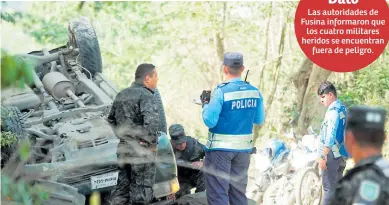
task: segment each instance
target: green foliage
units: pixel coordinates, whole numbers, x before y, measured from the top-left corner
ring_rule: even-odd
[[[20,177],[18,171],[14,170],[12,173],[2,172],[1,177],[1,188],[2,198],[12,202],[16,202],[21,203],[25,205],[40,205],[43,201],[48,199],[49,197],[48,193],[39,185],[33,185],[31,181],[26,181]],[[7,166],[15,167],[21,166],[30,156],[30,144],[26,141],[22,141],[19,145],[19,147],[16,153],[19,157],[21,161],[17,160],[11,162],[9,161]],[[12,133],[6,132],[2,132],[1,142],[3,147],[3,142],[5,145],[4,139],[7,139],[7,143],[13,143],[18,139]],[[10,169],[7,167],[3,168],[6,169]]]
[[[57,45],[65,43],[67,39],[66,32],[68,21],[81,15],[89,17],[92,21],[99,39],[103,60],[104,73],[111,79],[115,79],[116,84],[119,89],[126,87],[133,79],[133,72],[139,63],[148,62],[156,63],[162,72],[172,68],[176,68],[185,71],[192,67],[196,67],[205,70],[204,74],[208,80],[215,76],[215,72],[206,72],[215,66],[211,61],[203,56],[214,56],[214,35],[224,30],[221,35],[226,41],[237,42],[241,45],[248,44],[258,45],[247,49],[249,51],[262,52],[263,43],[259,43],[256,34],[260,35],[263,28],[262,21],[264,15],[258,15],[258,10],[264,9],[268,17],[270,3],[252,2],[120,2],[85,2],[79,12],[80,2],[41,2],[31,4],[28,12],[16,20],[24,30],[29,33],[41,44],[53,44]],[[248,12],[242,15],[238,14],[241,9]],[[233,49],[238,45],[231,45],[229,49]],[[226,11],[224,15],[224,5],[226,5]],[[251,33],[256,35],[245,35]],[[285,8],[292,11],[292,8]]]
[[[363,104],[371,106],[383,106],[389,109],[389,102],[385,98],[389,90],[389,72],[388,67],[382,66],[381,62],[376,62],[368,67],[354,73],[354,76],[351,81],[347,81],[342,83],[337,87],[340,92],[339,97],[348,107],[359,104]]]
[[[30,157],[30,145],[28,141],[22,141],[20,145],[19,146],[19,153],[21,160],[25,161],[26,160]]]
[[[15,18],[10,13],[6,12],[1,12],[1,20],[3,20],[7,22],[14,23],[15,23]]]
[[[28,84],[32,82],[32,62],[24,60],[19,57],[14,56],[2,49],[1,66],[1,87],[4,88],[8,87],[12,85],[17,84],[21,87],[23,87],[25,83]],[[11,201],[18,202],[28,205],[37,205],[42,204],[42,200],[48,199],[48,195],[39,187],[33,187],[22,180],[17,181],[13,181],[8,175],[2,174],[1,179],[1,184],[2,196]],[[17,142],[17,137],[13,133],[9,132],[1,132],[1,147],[9,146]],[[26,160],[30,155],[30,145],[26,142],[21,142],[18,152],[22,161]]]
[[[11,55],[9,53],[2,49],[1,56],[1,87],[3,88],[8,87],[12,85],[17,84],[21,87],[23,87],[25,83],[29,85],[32,81],[32,62],[25,60],[22,59],[22,58]]]
[[[24,204],[25,205],[38,205],[42,204],[43,201],[48,199],[49,195],[44,191],[42,187],[38,186],[33,186],[23,180],[15,181],[11,178],[9,176],[2,174],[1,178],[2,192],[2,197],[4,197],[8,200],[15,202],[19,202]]]
[[[18,13],[10,13],[10,16],[14,16],[14,21],[18,22],[18,24],[23,26],[23,29],[33,37],[35,38],[38,43],[44,44],[49,43],[60,46],[67,42],[67,27],[62,24],[56,23],[57,16],[45,17],[44,16],[40,17],[35,16],[28,13]]]
[[[1,144],[1,147],[3,147],[11,145],[17,141],[17,137],[11,132],[1,132],[1,136],[0,140]]]
[[[37,39],[38,42],[43,44],[46,42],[50,42],[54,44],[55,45],[59,45],[63,44],[67,42],[67,29],[61,25],[56,24],[49,20],[50,21],[44,21],[42,22],[43,26],[40,28],[35,30],[31,30],[30,34]]]

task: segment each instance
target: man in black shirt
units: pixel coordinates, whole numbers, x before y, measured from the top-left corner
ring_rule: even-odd
[[[183,126],[179,124],[174,124],[169,127],[169,133],[171,137],[171,141],[174,148],[178,166],[178,178],[180,185],[180,191],[176,195],[177,199],[189,193],[192,188],[196,188],[195,192],[201,192],[205,190],[205,185],[203,172],[201,170],[203,166],[202,160],[205,156],[204,145],[200,143],[195,139],[189,136],[186,136]]]

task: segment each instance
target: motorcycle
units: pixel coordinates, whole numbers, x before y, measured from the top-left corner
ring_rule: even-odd
[[[290,151],[289,149],[282,151],[278,157],[272,160],[269,159],[268,156],[264,150],[259,150],[256,155],[257,159],[262,163],[257,163],[256,171],[258,171],[255,178],[251,177],[254,181],[254,185],[247,193],[247,197],[250,198],[259,203],[262,203],[264,199],[264,194],[268,188],[270,186],[283,176],[287,174],[286,172],[289,170],[290,163],[287,161]]]
[[[311,126],[308,129],[308,135],[304,135],[301,139],[297,138],[292,127],[290,133],[286,134],[287,137],[292,140],[291,147],[291,151],[288,157],[289,166],[287,170],[284,171],[284,175],[268,187],[265,193],[264,200],[265,198],[264,204],[289,205],[316,204],[320,203],[322,195],[321,191],[320,170],[316,161],[317,155],[316,153],[318,140]],[[292,125],[293,121],[288,124]]]
[[[321,170],[316,160],[318,156],[317,152],[319,139],[318,141],[317,136],[310,125],[308,129],[308,135],[304,135],[301,140],[299,144],[300,150],[305,148],[306,153],[302,152],[299,156],[298,151],[296,151],[295,161],[295,165],[298,171],[299,170],[295,180],[294,191],[296,202],[297,205],[317,205],[321,203],[322,197],[322,185],[320,177],[321,175]],[[301,163],[297,163],[299,160]]]

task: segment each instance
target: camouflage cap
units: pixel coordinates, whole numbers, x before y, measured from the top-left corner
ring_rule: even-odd
[[[348,129],[356,128],[360,128],[384,130],[386,114],[385,110],[381,108],[375,108],[364,106],[355,106],[351,108],[350,108],[347,114],[347,125],[346,125]]]
[[[180,124],[174,124],[169,127],[169,135],[171,136],[171,140],[176,144],[180,144],[187,141],[184,129],[182,125]]]
[[[243,66],[243,55],[241,53],[235,52],[228,52],[224,54],[224,58],[223,63],[224,65],[234,67],[238,67]]]

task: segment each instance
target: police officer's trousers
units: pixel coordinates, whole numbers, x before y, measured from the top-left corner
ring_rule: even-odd
[[[331,199],[332,195],[332,193],[335,189],[335,187],[337,183],[342,177],[344,169],[346,164],[342,157],[335,158],[332,151],[330,151],[327,156],[327,164],[326,162],[327,169],[323,171],[322,179],[323,187],[323,196],[322,205],[328,205]]]
[[[209,205],[247,205],[248,203],[246,195],[245,196],[248,179],[248,170],[250,162],[250,153],[221,151],[211,151],[206,153],[204,162],[204,166],[207,200]]]

